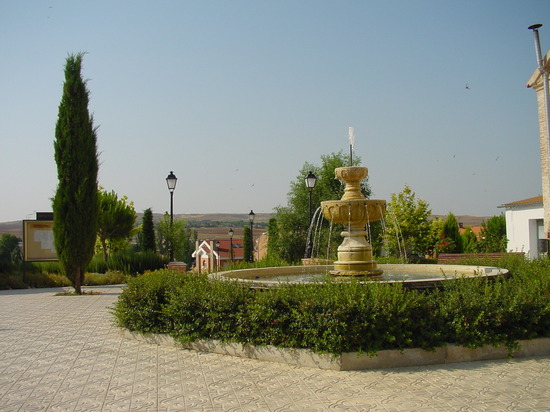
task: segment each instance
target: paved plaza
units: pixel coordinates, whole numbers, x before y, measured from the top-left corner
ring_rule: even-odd
[[[0,411],[332,411],[550,411],[550,357],[542,357],[366,371],[329,371],[225,356],[154,345],[122,338],[109,311],[121,291],[118,286],[86,288],[101,291],[99,295],[77,296],[54,296],[63,289],[0,291]]]

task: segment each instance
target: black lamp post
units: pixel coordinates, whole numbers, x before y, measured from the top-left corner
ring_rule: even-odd
[[[232,262],[234,258],[233,255],[233,246],[232,241],[234,233],[233,229],[231,227],[228,232],[228,234],[230,241],[230,258],[231,262]]]
[[[177,177],[173,174],[172,170],[168,176],[167,176],[166,180],[167,184],[170,194],[170,228],[172,228],[173,224],[173,194],[176,187],[177,179]],[[170,261],[174,261],[174,254],[171,242],[170,243]]]
[[[255,214],[252,209],[249,214],[250,228],[251,246],[252,246],[251,251],[251,255],[250,257],[252,263],[254,260],[254,253],[253,255],[254,249],[254,245],[253,228],[253,224],[255,216]]]
[[[312,221],[312,191],[316,184],[317,178],[310,170],[308,174],[304,180],[309,192],[309,227],[311,227]],[[309,235],[305,256],[307,258],[311,258],[313,243],[311,237]]]

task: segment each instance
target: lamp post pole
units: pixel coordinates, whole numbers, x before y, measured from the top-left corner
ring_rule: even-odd
[[[249,214],[250,227],[251,247],[250,263],[254,262],[254,245],[253,228],[253,224],[255,216],[255,214],[252,209]]]
[[[231,227],[228,232],[229,240],[230,238],[230,259],[232,263],[234,258],[233,255],[233,246],[232,241],[234,233],[233,229]]]
[[[309,222],[308,237],[305,255],[305,258],[311,258],[313,246],[313,242],[311,238],[312,211],[312,191],[316,184],[317,178],[314,174],[310,171],[304,180],[309,192]]]
[[[166,179],[167,184],[170,194],[170,227],[172,230],[173,222],[173,195],[176,185],[177,181],[177,177],[173,174],[172,170]],[[172,242],[172,233],[170,233],[170,243],[169,247],[170,257],[170,261],[174,261],[174,254]]]

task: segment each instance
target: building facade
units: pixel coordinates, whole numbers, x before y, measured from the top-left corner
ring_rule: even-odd
[[[536,258],[547,253],[548,241],[545,237],[543,196],[534,197],[501,205],[505,209],[506,229],[508,241],[507,251],[511,252],[523,252],[528,258]]]

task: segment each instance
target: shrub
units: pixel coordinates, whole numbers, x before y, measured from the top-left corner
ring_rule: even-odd
[[[116,271],[110,271],[106,273],[85,273],[84,284],[86,286],[111,285],[122,284],[126,282],[126,276],[124,273]]]
[[[167,258],[153,251],[133,252],[125,251],[113,254],[108,258],[107,267],[111,270],[120,271],[130,276],[134,276],[145,273],[147,271],[152,271],[163,268],[168,262]]]
[[[398,285],[371,283],[326,281],[314,284],[287,285],[260,291],[252,291],[246,285],[230,280],[212,280],[200,275],[184,274],[164,270],[131,279],[115,307],[114,312],[119,326],[145,333],[165,331],[184,343],[200,339],[217,339],[223,341],[310,349],[317,352],[335,353],[358,351],[372,354],[379,350],[417,347],[431,349],[450,343],[456,343],[468,347],[505,344],[510,350],[517,348],[517,340],[550,335],[550,262],[546,260],[528,261],[515,257],[507,258],[511,274],[509,278],[491,281],[483,278],[449,280],[445,289],[426,292],[405,289]]]
[[[169,291],[188,279],[179,273],[167,270],[159,270],[159,271],[147,273],[141,276],[128,279],[127,286],[123,291],[113,311],[116,317],[118,324],[130,330],[134,330],[145,333],[159,333],[168,331],[167,325],[169,321],[163,314],[163,307],[167,301]]]

